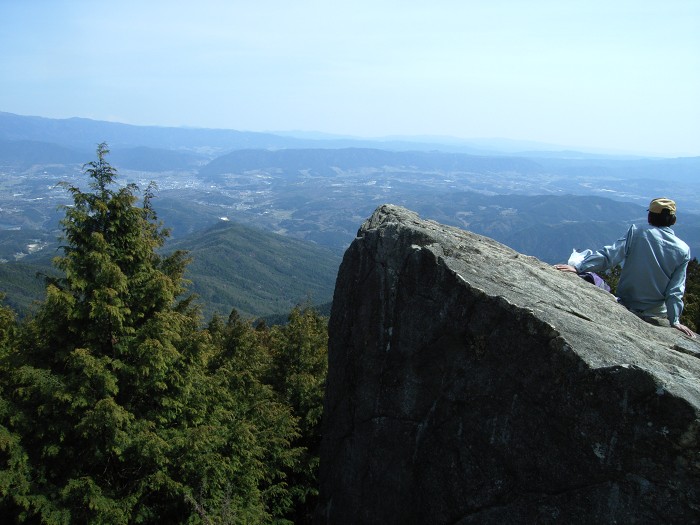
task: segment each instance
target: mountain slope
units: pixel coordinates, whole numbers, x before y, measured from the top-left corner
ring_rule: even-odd
[[[186,271],[186,278],[191,281],[190,290],[196,294],[206,320],[215,312],[227,317],[234,307],[245,317],[262,317],[287,314],[295,305],[307,302],[317,305],[331,302],[340,256],[309,242],[295,240],[239,224],[222,221],[209,229],[168,243],[163,252],[170,253],[175,250],[187,250],[192,260]],[[28,312],[33,301],[42,300],[44,296],[44,282],[35,275],[39,273],[57,274],[50,264],[51,252],[28,256],[22,260],[0,264],[0,292],[7,294],[4,303],[23,315]]]
[[[52,143],[30,140],[8,140],[0,138],[0,166],[12,167],[25,169],[30,166],[37,164],[44,165],[67,164],[83,164],[86,157],[85,152],[62,146]]]
[[[45,281],[43,275],[58,275],[56,270],[52,268],[49,256],[31,261],[19,261],[0,264],[0,294],[6,294],[0,304],[10,307],[22,317],[32,311],[32,306],[34,302],[42,300],[45,295]]]
[[[28,140],[55,143],[67,147],[93,150],[96,143],[105,141],[112,147],[137,147],[144,146],[154,148],[197,150],[201,148],[223,150],[229,150],[237,148],[254,148],[287,147],[300,141],[292,138],[280,137],[271,134],[217,129],[204,129],[130,125],[121,123],[100,121],[85,118],[51,119],[42,117],[18,115],[0,111],[0,139],[9,140]]]
[[[223,221],[209,229],[168,244],[167,250],[182,249],[189,251],[192,259],[185,276],[192,281],[191,290],[197,294],[207,313],[218,312],[226,317],[234,307],[243,315],[259,317],[289,312],[295,305],[308,301],[314,304],[328,303],[331,299],[340,258],[328,250],[307,242],[299,241],[239,224]]]
[[[177,171],[181,171],[196,167],[204,163],[205,156],[187,152],[170,150],[161,148],[139,147],[131,147],[127,148],[115,148],[111,150],[111,162],[123,169],[136,170],[150,172]]]
[[[86,158],[92,157],[92,152],[86,148],[78,149],[62,146],[56,143],[27,140],[6,140],[0,139],[0,166],[24,169],[34,165],[83,165]],[[140,147],[114,147],[110,146],[112,162],[120,168],[154,173],[166,171],[182,171],[198,167],[204,163],[207,157],[193,153],[160,148]]]

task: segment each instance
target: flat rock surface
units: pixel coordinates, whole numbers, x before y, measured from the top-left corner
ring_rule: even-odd
[[[700,523],[700,345],[675,330],[648,325],[619,305],[611,295],[572,274],[561,273],[534,258],[520,254],[488,238],[419,218],[413,211],[384,204],[364,223],[345,255],[337,279],[329,330],[329,368],[321,455],[319,523]]]

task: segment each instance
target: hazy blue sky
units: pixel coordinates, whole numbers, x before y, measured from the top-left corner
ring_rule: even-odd
[[[0,111],[61,118],[76,116],[138,124],[228,128],[244,130],[309,130],[369,137],[393,135],[447,135],[459,137],[505,137],[580,147],[672,155],[700,155],[700,0],[326,0],[134,1],[0,0]]]

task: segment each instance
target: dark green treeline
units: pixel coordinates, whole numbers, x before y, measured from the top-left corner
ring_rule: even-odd
[[[45,299],[31,318],[18,322],[10,309],[0,306],[0,519],[1,523],[90,524],[162,523],[307,523],[315,502],[320,420],[327,363],[327,320],[308,307],[292,310],[287,325],[268,328],[240,319],[234,310],[228,320],[214,317],[204,329],[198,307],[186,293],[183,277],[188,261],[186,252],[158,255],[167,235],[151,206],[153,187],[146,188],[142,202],[138,202],[136,185],[116,185],[116,170],[106,161],[107,145],[99,144],[96,160],[84,165],[91,182],[88,193],[66,184],[74,204],[65,208],[63,254],[53,261],[63,277],[48,280]]]

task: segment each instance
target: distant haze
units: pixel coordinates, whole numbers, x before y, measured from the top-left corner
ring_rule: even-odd
[[[144,125],[205,127],[255,131],[294,130],[366,137],[413,136],[447,136],[465,139],[498,137],[551,144],[568,149],[664,156],[700,156],[700,1],[678,0],[560,2],[552,0],[515,1],[413,0],[296,1],[125,1],[114,3],[82,0],[0,1],[0,71],[0,111],[57,118],[80,117]]]

